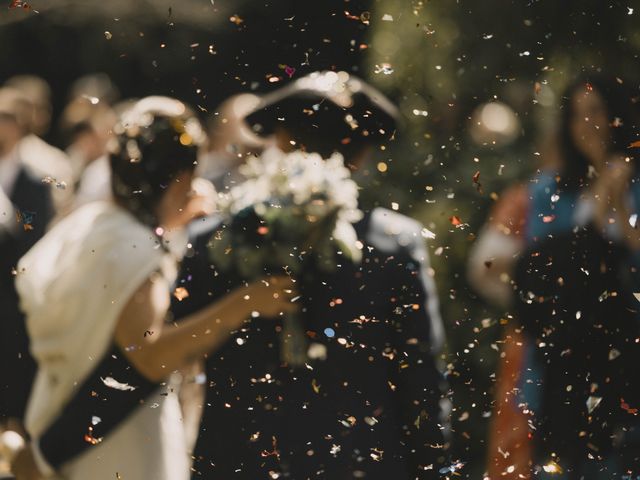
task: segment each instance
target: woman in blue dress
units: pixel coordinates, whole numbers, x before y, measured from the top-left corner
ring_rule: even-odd
[[[563,99],[560,138],[563,167],[559,172],[543,172],[533,179],[529,188],[530,201],[526,232],[527,250],[520,261],[516,278],[520,300],[518,304],[519,316],[529,340],[529,348],[521,383],[522,407],[530,417],[530,430],[534,451],[534,471],[541,478],[552,473],[553,478],[580,479],[621,478],[635,473],[640,452],[636,411],[638,407],[638,383],[633,367],[640,358],[638,304],[631,294],[640,291],[638,267],[640,256],[640,231],[636,229],[637,214],[640,210],[640,185],[634,144],[638,140],[637,99],[630,95],[623,80],[598,77],[583,77],[569,87]]]

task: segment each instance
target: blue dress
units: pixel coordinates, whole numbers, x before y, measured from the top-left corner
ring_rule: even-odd
[[[533,248],[537,245],[542,245],[546,239],[569,233],[589,224],[593,217],[593,207],[586,198],[582,198],[580,189],[565,191],[561,190],[554,174],[549,172],[542,172],[533,179],[529,187],[529,207],[525,231],[525,240],[528,248]],[[526,347],[523,374],[521,378],[521,398],[528,406],[530,410],[536,412],[542,406],[542,389],[545,384],[545,369],[537,353],[538,348],[535,341],[528,341]],[[594,479],[607,478],[607,472],[616,471],[615,458],[607,458],[598,466],[592,462],[587,462],[579,468],[585,479]],[[630,277],[634,292],[640,292],[640,252],[629,252],[628,263],[623,268],[628,266],[632,273]],[[637,214],[640,210],[640,179],[636,178],[632,182],[629,195],[630,215]],[[620,230],[616,224],[612,224],[605,233],[605,237],[616,243],[621,243],[622,239]],[[551,478],[561,480],[572,478],[569,474],[551,474],[540,471],[537,478]],[[543,465],[550,459],[544,458],[534,458],[534,464]]]

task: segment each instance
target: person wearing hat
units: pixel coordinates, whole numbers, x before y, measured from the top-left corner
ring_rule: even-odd
[[[311,272],[299,281],[304,309],[303,330],[316,332],[307,365],[297,368],[283,363],[278,336],[283,324],[252,321],[206,361],[207,389],[200,435],[195,453],[194,478],[219,479],[289,478],[376,479],[439,478],[439,466],[447,453],[440,425],[443,378],[436,364],[444,338],[438,303],[420,224],[391,210],[376,207],[354,226],[363,245],[363,259],[360,265],[345,263],[334,273]],[[397,109],[386,97],[361,80],[343,72],[315,72],[265,96],[245,120],[251,130],[277,144],[283,150],[302,149],[327,157],[336,152],[342,154],[346,165],[356,172],[364,169],[375,148],[389,141],[394,135],[398,116]],[[179,285],[189,291],[189,297],[173,303],[172,311],[177,319],[208,303],[234,286],[233,280],[216,271],[206,249],[215,226],[191,238],[192,248],[183,262]],[[348,349],[323,333],[328,326],[335,330],[335,336],[365,347]]]
[[[21,141],[29,132],[33,106],[28,99],[18,91],[5,87],[0,90],[0,313],[0,425],[22,419],[25,405],[35,370],[35,365],[29,351],[23,316],[18,307],[18,299],[14,284],[14,272],[19,259],[42,237],[52,217],[53,211],[49,187],[33,176],[21,161],[19,147]]]
[[[437,479],[447,451],[441,428],[443,376],[436,363],[444,338],[436,293],[420,224],[395,212],[376,207],[354,226],[363,245],[363,263],[344,266],[331,275],[313,272],[301,282],[304,329],[321,333],[330,325],[340,337],[363,347],[347,349],[324,334],[314,336],[314,353],[302,369],[282,363],[279,336],[283,323],[275,318],[272,323],[251,319],[206,361],[207,388],[198,442],[194,454],[193,478],[216,479],[291,478]],[[381,93],[345,72],[316,72],[262,98],[245,119],[248,128],[288,151],[293,146],[326,156],[338,151],[353,170],[362,169],[375,148],[393,137],[397,121],[397,110]],[[206,306],[233,289],[238,281],[217,272],[206,247],[221,221],[215,217],[192,223],[190,245],[175,284],[189,294],[173,300],[171,311],[177,321]],[[119,419],[137,406],[134,401],[119,405]],[[105,437],[119,425],[112,419],[101,425]],[[64,430],[57,432],[57,442],[64,441]],[[72,415],[67,409],[58,421]]]

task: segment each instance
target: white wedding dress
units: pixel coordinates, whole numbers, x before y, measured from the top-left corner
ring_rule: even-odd
[[[120,207],[108,202],[96,202],[82,207],[61,221],[20,260],[16,282],[22,307],[26,314],[32,352],[38,363],[38,371],[27,409],[26,428],[36,442],[113,344],[114,329],[120,313],[131,296],[152,273],[160,272],[172,282],[176,273],[175,260],[161,248],[153,232]],[[122,479],[187,480],[190,475],[190,446],[186,438],[178,396],[179,385],[166,385],[161,392],[172,392],[165,396],[160,395],[160,390],[100,443],[63,465],[59,473],[61,478],[71,480],[107,480]]]

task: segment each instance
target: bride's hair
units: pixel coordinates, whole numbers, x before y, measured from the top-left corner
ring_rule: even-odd
[[[110,160],[112,176],[112,191],[116,202],[131,213],[142,222],[152,227],[157,226],[156,210],[165,190],[176,176],[185,171],[193,171],[196,165],[198,148],[204,140],[204,133],[200,123],[191,110],[180,101],[167,97],[152,96],[144,98],[133,105],[130,109],[123,113],[119,122],[114,129],[115,137],[110,149]]]

